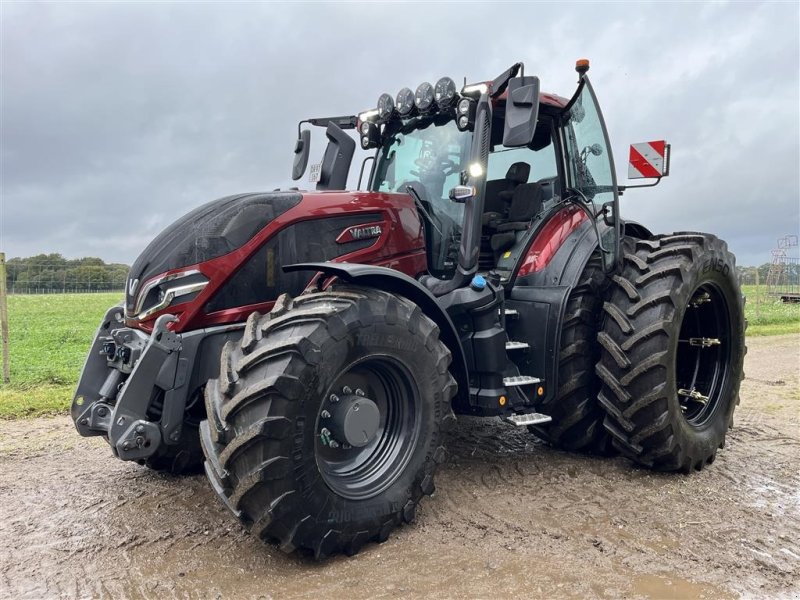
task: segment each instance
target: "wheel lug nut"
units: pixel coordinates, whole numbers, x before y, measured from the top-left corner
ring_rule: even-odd
[[[321,417],[324,418],[330,418],[331,414],[327,410],[323,410],[321,413]]]
[[[335,402],[339,402],[339,398],[337,395],[333,394],[331,394],[329,398],[330,402],[337,403]]]
[[[337,441],[335,440],[331,440],[329,444],[329,447],[334,448],[334,449],[339,447],[339,445]]]
[[[358,387],[355,391],[355,394],[358,396],[364,397],[365,395],[364,391],[359,388]]]
[[[330,435],[330,431],[326,428],[323,427],[320,432],[320,434],[324,436],[328,436]]]
[[[345,395],[352,394],[352,389],[348,386],[344,386],[342,391]]]

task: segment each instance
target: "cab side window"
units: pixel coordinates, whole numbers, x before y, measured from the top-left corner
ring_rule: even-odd
[[[553,142],[544,147],[535,151],[527,147],[519,148],[506,148],[501,145],[495,146],[494,150],[489,157],[487,173],[487,180],[504,179],[511,165],[521,162],[526,163],[530,166],[530,174],[528,182],[533,182],[556,178],[558,174]]]

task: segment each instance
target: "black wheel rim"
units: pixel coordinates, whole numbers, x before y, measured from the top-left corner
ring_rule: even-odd
[[[715,284],[706,283],[699,286],[692,295],[681,323],[675,366],[676,390],[681,411],[686,421],[695,428],[702,428],[707,424],[720,405],[725,393],[730,372],[731,342],[731,321],[729,307],[724,295]]]
[[[327,392],[320,405],[315,431],[315,457],[322,478],[335,493],[350,499],[365,499],[381,493],[399,478],[407,465],[417,441],[421,411],[419,391],[409,370],[393,358],[386,356],[372,356],[349,365]],[[374,404],[378,408],[379,417],[375,433],[363,447],[350,446],[330,425],[340,407],[356,396]]]

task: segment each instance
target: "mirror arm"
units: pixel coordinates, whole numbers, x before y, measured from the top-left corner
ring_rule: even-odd
[[[617,186],[618,192],[620,196],[628,189],[653,187],[659,184],[663,176],[657,177],[655,182],[647,184],[629,185]]]
[[[297,127],[298,133],[298,139],[302,138],[301,137],[301,131],[302,125],[310,122],[307,120],[300,120]]]

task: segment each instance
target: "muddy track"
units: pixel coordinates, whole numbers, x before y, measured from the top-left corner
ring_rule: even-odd
[[[67,417],[0,422],[0,597],[143,597],[147,598],[224,597],[506,597],[798,597],[800,590],[800,335],[750,339],[742,399],[728,443],[712,467],[691,476],[657,474],[633,467],[627,460],[589,458],[552,450],[525,432],[493,420],[461,418],[447,445],[451,455],[437,478],[437,495],[423,503],[415,525],[401,528],[383,545],[369,545],[355,558],[339,557],[320,564],[300,556],[287,556],[245,534],[214,496],[203,477],[171,478],[113,459],[104,441],[79,438]]]

